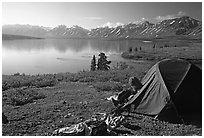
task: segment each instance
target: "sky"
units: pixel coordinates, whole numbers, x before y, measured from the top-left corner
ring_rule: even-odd
[[[90,29],[103,26],[114,26],[122,24],[126,24],[130,22],[134,22],[136,23],[147,20],[154,23],[158,22],[162,20],[167,19],[183,16],[189,16],[198,20],[202,20],[202,2],[75,2],[77,3],[71,2],[2,2],[2,24],[26,24],[43,26],[48,27],[55,27],[59,25],[65,25],[69,27],[74,25],[78,25],[87,29]]]

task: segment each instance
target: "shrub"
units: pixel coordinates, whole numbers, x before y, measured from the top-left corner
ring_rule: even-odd
[[[55,79],[55,76],[50,74],[46,74],[48,75],[32,75],[34,76],[26,75],[16,75],[18,76],[10,75],[2,75],[2,89],[3,91],[12,88],[29,87],[29,86],[42,87],[53,86],[57,83],[57,79]]]
[[[97,91],[121,91],[123,89],[122,84],[123,83],[109,82],[97,82],[93,84],[94,88],[96,88]]]
[[[128,66],[126,63],[127,62],[117,62],[117,65],[112,67],[114,68],[112,69],[117,70],[123,70],[129,67]]]
[[[41,99],[45,98],[46,96],[44,94],[40,93],[35,89],[24,89],[18,88],[16,89],[12,89],[5,92],[3,92],[3,102],[9,104],[16,106],[18,106],[25,105],[25,104],[34,102],[34,100]]]
[[[133,51],[131,46],[130,48],[129,46],[129,52],[131,53]]]
[[[50,87],[55,85],[56,83],[56,81],[52,79],[44,79],[40,80],[36,80],[32,82],[32,86],[35,86],[39,88],[41,87],[45,87],[49,86]]]
[[[95,78],[91,77],[85,77],[80,79],[79,78],[79,82],[92,82],[96,79]]]
[[[11,87],[9,83],[7,81],[3,81],[2,84],[2,91],[4,91],[10,88]]]
[[[130,59],[134,59],[135,57],[135,56],[127,52],[124,52],[120,55],[124,58]]]
[[[21,74],[18,72],[13,75],[15,76],[19,76]]]

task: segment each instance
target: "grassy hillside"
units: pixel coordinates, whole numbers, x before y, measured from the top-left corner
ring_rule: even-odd
[[[202,43],[198,42],[198,43],[189,42],[190,46],[169,45],[157,46],[145,50],[143,49],[135,51],[134,49],[131,51],[127,51],[122,53],[122,57],[128,59],[136,60],[140,60],[155,61],[153,62],[159,61],[166,58],[179,58],[184,59],[197,65],[201,68],[202,66]]]

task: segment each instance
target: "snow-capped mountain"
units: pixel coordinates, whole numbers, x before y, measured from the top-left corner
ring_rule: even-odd
[[[56,27],[51,30],[47,33],[46,37],[50,37],[65,38],[86,38],[88,37],[88,33],[89,31],[79,26],[73,26],[69,28],[68,28],[64,25],[60,25]]]
[[[40,37],[44,37],[48,32],[51,28],[39,26],[25,25],[21,25],[18,24],[14,25],[4,25],[2,28],[2,33],[4,34],[19,35],[25,36]]]
[[[99,27],[94,29],[88,30],[83,28],[79,26],[73,26],[69,28],[68,27],[64,25],[60,25],[54,28],[48,28],[39,26],[23,25],[4,25],[2,28],[3,35],[4,34],[20,35],[27,36],[40,37],[47,38],[51,38],[49,37],[56,38],[105,38],[113,39],[122,38],[160,38],[174,36],[184,36],[194,38],[202,38],[202,22],[184,15],[183,17],[165,20],[162,21],[156,24],[151,23],[147,21],[136,24],[137,23],[130,23],[122,25],[115,27]]]
[[[182,17],[173,19],[165,20],[164,20],[156,24],[153,24],[147,21],[138,24],[130,23],[123,26],[119,26],[115,28],[98,28],[93,30],[91,34],[91,36],[96,37],[101,37],[120,38],[152,38],[159,37],[178,36],[178,35],[196,37],[201,38],[202,30],[202,23],[199,21],[189,17],[185,16]]]

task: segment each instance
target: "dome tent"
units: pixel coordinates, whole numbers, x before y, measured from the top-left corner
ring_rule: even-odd
[[[193,113],[197,114],[197,113],[202,115],[202,73],[201,69],[190,63],[184,60],[178,59],[165,59],[155,64],[147,73],[144,77],[141,82],[143,86],[136,95],[133,96],[122,108],[122,109],[131,107],[131,111],[132,110],[137,113],[153,116],[161,120],[165,120],[171,122],[181,122],[183,119],[185,122],[185,116],[190,115]]]

